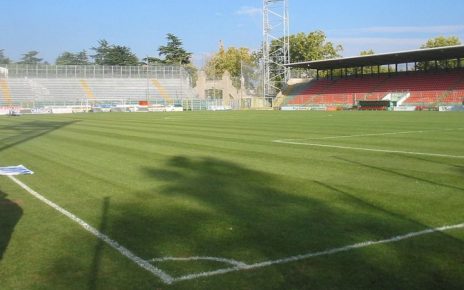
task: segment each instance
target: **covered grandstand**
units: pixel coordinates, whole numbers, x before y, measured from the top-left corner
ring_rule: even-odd
[[[345,58],[295,63],[287,66],[294,68],[310,70],[314,78],[294,86],[288,90],[283,106],[297,108],[348,108],[359,107],[360,103],[365,104],[369,102],[390,101],[397,109],[406,108],[433,109],[443,106],[462,106],[464,101],[464,45],[427,49]]]

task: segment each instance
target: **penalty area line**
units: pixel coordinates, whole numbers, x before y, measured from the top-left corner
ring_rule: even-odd
[[[420,131],[408,131],[398,132],[378,133],[365,134],[347,135],[334,136],[320,137],[311,138],[297,139],[286,139],[281,141],[287,141],[291,142],[296,141],[319,140],[334,139],[348,138],[361,137],[382,136],[391,135],[410,134],[417,133],[422,133],[427,132],[422,130]]]
[[[382,149],[378,149],[358,147],[343,146],[337,145],[332,145],[312,143],[296,142],[281,140],[274,140],[271,142],[275,143],[295,145],[309,146],[316,147],[331,148],[348,150],[367,151],[374,152],[389,153],[393,153],[413,155],[418,155],[436,157],[456,158],[460,159],[464,159],[464,156],[458,155],[453,155],[433,153],[418,152],[410,151],[390,150]]]
[[[249,264],[207,272],[192,274],[187,275],[175,278],[173,282],[176,282],[190,280],[206,277],[225,274],[227,273],[241,271],[261,268],[280,264],[284,264],[304,260],[315,257],[334,255],[335,254],[377,245],[394,243],[417,237],[459,229],[464,229],[464,223],[460,223],[462,224],[450,225],[436,228],[432,228],[420,231],[407,233],[405,234],[396,236],[381,240],[376,240],[366,241],[342,247],[324,250],[324,251],[315,252],[293,256],[285,258]]]
[[[375,133],[362,134],[348,135],[329,136],[323,137],[305,138],[291,139],[286,139],[280,140],[278,141],[293,142],[297,142],[313,140],[339,139],[347,138],[364,137],[380,136],[397,135],[409,134],[422,133],[438,132],[451,131],[459,131],[464,130],[464,128],[453,128],[451,129],[429,130],[406,131],[393,132]]]
[[[99,231],[75,215],[49,200],[16,178],[12,176],[8,176],[10,179],[26,191],[36,198],[59,212],[70,219],[78,224],[84,229],[96,237],[104,242],[140,267],[146,270],[161,279],[164,283],[168,284],[172,284],[175,279],[163,271],[155,267],[151,264],[145,260],[139,257],[126,248]]]

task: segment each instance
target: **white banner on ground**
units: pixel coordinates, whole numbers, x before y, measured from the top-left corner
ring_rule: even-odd
[[[439,111],[442,112],[459,111],[464,111],[464,106],[460,105],[455,105],[451,106],[439,106]]]
[[[22,165],[17,165],[19,166],[12,166],[4,167],[0,167],[0,177],[1,175],[6,176],[21,175],[30,174],[34,174],[34,172],[28,169]]]
[[[402,112],[406,111],[407,112],[414,111],[416,110],[416,106],[399,106],[397,107],[393,107],[394,111],[404,111]]]

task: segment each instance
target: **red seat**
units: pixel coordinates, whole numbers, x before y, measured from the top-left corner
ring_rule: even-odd
[[[315,104],[330,104],[353,105],[361,100],[380,100],[389,93],[394,92],[410,92],[410,97],[404,102],[410,104],[418,103],[423,104],[436,104],[437,102],[454,103],[462,99],[464,90],[464,69],[451,72],[418,72],[400,73],[389,76],[385,75],[355,77],[351,77],[334,80],[316,80],[310,83],[308,87],[289,101],[289,104],[298,104],[302,105]]]

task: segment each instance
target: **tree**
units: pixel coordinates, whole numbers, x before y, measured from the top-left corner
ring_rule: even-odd
[[[192,53],[188,52],[182,47],[183,43],[182,43],[181,39],[174,35],[175,34],[168,33],[166,37],[167,43],[164,47],[163,45],[158,48],[158,55],[162,58],[150,57],[144,58],[143,60],[151,64],[177,65],[182,65],[189,75],[191,79],[193,86],[196,82],[197,78],[197,70],[195,66],[191,63],[191,59]]]
[[[226,70],[230,73],[232,77],[240,77],[244,66],[255,66],[256,60],[254,56],[248,48],[240,48],[230,47],[226,50],[222,45],[218,52],[213,55],[208,61],[206,65],[205,69],[208,75],[212,77],[221,77]]]
[[[95,61],[95,64],[102,65],[138,65],[139,61],[135,54],[131,52],[130,48],[125,46],[115,45],[110,45],[107,41],[103,39],[98,42],[100,46],[91,48],[97,53],[91,56]]]
[[[158,47],[158,55],[163,58],[158,58],[150,57],[148,60],[152,63],[171,64],[186,65],[191,63],[191,59],[192,53],[186,51],[182,46],[183,44],[181,40],[176,36],[174,34],[168,33],[166,37],[167,39],[167,45]]]
[[[308,33],[303,33],[303,32],[292,35],[289,37],[290,49],[290,59],[292,63],[336,58],[341,57],[341,53],[343,49],[342,45],[337,45],[327,40],[326,34],[322,31],[318,30]],[[271,56],[274,52],[272,49],[279,49],[279,45],[271,45]],[[304,71],[305,75],[308,72]],[[320,74],[324,76],[324,73]]]
[[[245,80],[249,80],[253,79],[253,74],[256,70],[257,65],[256,64],[257,60],[254,54],[247,48],[240,48],[230,47],[226,49],[221,45],[219,51],[212,56],[208,61],[204,69],[209,77],[216,78],[220,78],[226,71],[230,73],[233,81],[233,85],[238,88],[241,86],[241,77],[244,77]],[[251,82],[246,81],[244,85],[248,88],[251,88]]]
[[[365,50],[360,52],[360,56],[362,56],[375,55],[375,54],[374,50],[370,49],[369,50]]]
[[[37,55],[40,53],[37,51],[30,51],[26,53],[25,53],[21,59],[22,60],[17,63],[20,64],[37,64],[41,63],[43,59],[42,58],[38,58]]]
[[[104,65],[105,60],[108,53],[110,49],[110,45],[109,44],[106,40],[102,39],[103,40],[99,40],[98,43],[99,44],[97,47],[93,47],[90,49],[95,51],[96,53],[93,55],[90,56],[94,59],[95,64],[100,65]]]
[[[82,65],[86,65],[90,64],[88,55],[87,54],[86,50],[80,51],[82,52],[77,53],[76,58],[77,63]]]
[[[4,49],[0,49],[0,64],[8,64],[12,61],[9,58],[4,55]]]
[[[89,60],[87,54],[88,53],[84,50],[78,53],[65,52],[63,53],[57,58],[55,63],[58,65],[85,65],[89,64]]]
[[[454,36],[448,37],[441,36],[430,39],[420,47],[421,49],[428,48],[444,47],[449,46],[460,45],[461,43],[460,39],[458,37]]]
[[[318,60],[330,59],[334,58],[341,57],[340,53],[343,51],[343,47],[340,45],[335,45],[331,42],[328,42],[325,33],[321,31],[315,31],[307,34],[303,33],[294,34],[289,37],[290,47],[290,51],[291,63]]]
[[[108,52],[104,61],[103,64],[108,65],[134,66],[138,65],[139,61],[137,57],[134,53],[131,52],[130,48],[123,46],[117,45],[113,45]]]
[[[442,36],[439,36],[434,38],[430,39],[419,48],[423,49],[430,48],[444,47],[449,46],[460,45],[461,43],[460,39],[455,36],[446,37]],[[417,64],[417,70],[426,70],[431,67],[433,68],[442,69],[453,68],[457,67],[457,60],[445,60],[439,61],[435,64],[435,62],[421,62]],[[435,67],[437,63],[438,67]]]

